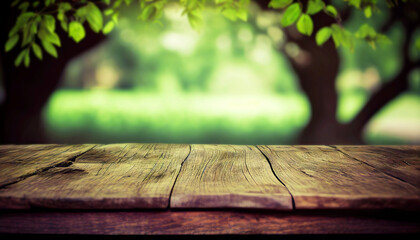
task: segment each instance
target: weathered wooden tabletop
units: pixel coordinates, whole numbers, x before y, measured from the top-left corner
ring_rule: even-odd
[[[259,146],[225,145],[149,144],[117,144],[103,145],[86,144],[78,145],[0,145],[0,233],[70,233],[93,234],[174,234],[315,233],[420,233],[420,221],[417,216],[420,212],[420,146]]]

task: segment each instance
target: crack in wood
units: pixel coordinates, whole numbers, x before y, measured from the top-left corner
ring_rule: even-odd
[[[59,168],[68,167],[73,164],[77,158],[83,155],[91,150],[97,146],[95,144],[94,146],[87,150],[79,154],[70,157],[64,161],[53,165],[42,168],[39,169],[31,173],[26,174],[16,178],[14,181],[0,185],[0,189],[3,189],[11,185],[15,184],[24,180],[28,178],[45,172],[51,169],[55,168]],[[54,155],[57,155],[61,154],[70,150],[70,148],[62,152]]]
[[[264,157],[267,161],[269,165],[272,172],[276,178],[286,189],[290,195],[291,197],[292,204],[293,210],[296,210],[294,197],[284,182],[279,178],[275,172],[271,163],[269,159],[259,147],[257,144],[256,147],[259,151]]]
[[[189,148],[189,152],[185,159],[182,161],[181,166],[179,170],[177,175],[176,176],[170,192],[168,202],[167,210],[171,208],[171,206],[170,208],[173,192],[175,185],[177,182],[177,180],[181,172],[183,166],[185,162],[186,162],[190,155],[192,151],[192,149],[191,144],[188,144]]]
[[[380,172],[396,179],[403,182],[411,185],[415,187],[419,187],[413,185],[409,182],[405,181],[405,180],[398,177],[383,170],[376,167],[375,166],[368,163],[353,156],[352,156],[336,147],[337,146],[331,145],[325,145],[327,146],[334,149],[339,152],[352,159],[359,162],[364,164]]]

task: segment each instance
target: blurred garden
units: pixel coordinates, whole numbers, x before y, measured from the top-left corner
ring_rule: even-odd
[[[48,143],[104,143],[127,142],[181,143],[250,144],[294,144],[299,134],[309,122],[312,113],[309,99],[302,90],[299,80],[287,57],[298,55],[300,50],[296,44],[288,41],[280,22],[281,12],[263,11],[257,4],[251,3],[247,21],[232,21],[208,7],[203,13],[203,26],[199,31],[192,29],[180,6],[175,3],[167,6],[159,23],[138,20],[136,8],[125,7],[117,25],[104,41],[88,51],[70,61],[67,65],[56,90],[52,93],[42,111],[42,119]],[[350,122],[358,113],[377,89],[395,76],[401,68],[401,54],[400,47],[404,37],[404,29],[396,23],[387,31],[391,43],[378,44],[375,50],[363,41],[356,42],[354,50],[340,47],[338,51],[341,62],[335,87],[338,96],[336,119],[343,124]],[[363,130],[363,139],[366,144],[420,144],[420,67],[409,74],[409,90],[399,95],[375,114]],[[376,18],[365,19],[362,12],[353,11],[344,25],[354,30],[367,21],[373,26],[381,26],[388,17],[387,12],[378,13]],[[314,77],[311,81],[316,85],[322,80]],[[419,58],[418,51],[413,50],[414,58]],[[415,34],[420,35],[419,29]]]

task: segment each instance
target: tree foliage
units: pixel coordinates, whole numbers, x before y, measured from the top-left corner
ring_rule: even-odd
[[[110,33],[118,23],[121,6],[138,7],[138,19],[145,21],[158,22],[163,13],[164,6],[173,1],[167,0],[100,0],[96,1],[80,0],[46,0],[32,1],[16,0],[11,4],[20,12],[8,36],[9,38],[5,45],[5,52],[10,51],[20,43],[20,51],[15,60],[15,67],[24,64],[27,68],[30,64],[31,51],[38,59],[43,59],[43,51],[56,58],[58,57],[56,48],[62,45],[56,28],[58,24],[76,43],[81,41],[86,37],[87,25],[93,32],[106,34]],[[336,7],[323,0],[309,0],[304,4],[298,0],[270,0],[268,7],[283,12],[280,21],[283,27],[295,26],[300,33],[307,36],[312,36],[314,29],[313,14],[327,14],[336,21],[333,25],[322,28],[315,33],[315,40],[318,45],[322,45],[331,38],[337,47],[341,46],[353,49],[355,39],[363,39],[374,48],[379,43],[386,43],[390,42],[386,36],[376,32],[374,28],[367,24],[362,25],[357,31],[352,33],[341,24],[341,16]],[[178,0],[183,9],[182,14],[187,17],[191,27],[199,31],[202,25],[202,11],[206,6],[215,7],[227,18],[234,21],[238,19],[247,22],[249,0]],[[366,18],[370,18],[380,11],[376,0],[345,0],[348,6],[363,12]],[[387,0],[387,7],[394,7],[399,4],[404,4],[405,0]]]

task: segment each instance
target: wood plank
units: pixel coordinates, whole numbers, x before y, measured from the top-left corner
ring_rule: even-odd
[[[334,146],[339,150],[352,157],[386,173],[409,183],[415,186],[420,186],[420,146]]]
[[[97,146],[85,154],[79,157],[69,166],[55,167],[0,190],[0,208],[26,208],[37,207],[71,209],[116,209],[139,208],[168,208],[170,193],[176,177],[179,172],[182,163],[189,154],[189,145],[163,144],[114,144],[109,145]]]
[[[0,213],[0,233],[39,234],[93,234],[108,235],[159,234],[243,234],[341,234],[374,233],[378,234],[403,233],[420,233],[420,224],[416,213],[390,213],[386,214],[371,212],[356,213],[352,212],[300,212],[260,211],[256,212],[242,211],[165,211],[121,212],[117,211],[107,212],[68,212]],[[344,238],[340,235],[339,239]]]
[[[329,208],[340,209],[380,209],[384,208],[407,209],[420,209],[420,190],[412,185],[388,175],[362,162],[353,159],[331,147],[323,146],[258,146],[263,153],[267,156],[271,163],[274,171],[277,176],[285,185],[293,196],[296,209],[325,209]]]
[[[290,194],[284,186],[276,178],[271,169],[268,162],[255,146],[223,145],[192,145],[191,153],[188,158],[184,163],[179,176],[175,184],[170,204],[171,208],[254,208],[291,210],[293,207]]]
[[[94,147],[94,144],[70,145],[64,145],[47,144],[43,145],[0,145],[0,186],[8,185],[17,181],[22,178],[32,175],[46,168],[52,167],[55,165],[63,163],[70,160]]]

